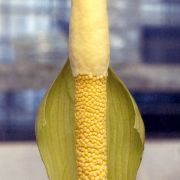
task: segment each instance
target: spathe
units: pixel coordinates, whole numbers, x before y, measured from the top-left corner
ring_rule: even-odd
[[[68,60],[64,67],[48,90],[42,101],[38,111],[36,125],[36,134],[37,142],[41,156],[47,170],[48,174],[50,180],[77,180],[77,172],[75,152],[74,121],[74,82],[69,62]],[[135,180],[138,168],[140,164],[144,145],[144,126],[138,109],[132,97],[127,89],[114,73],[111,68],[108,70],[107,87],[107,112],[106,116],[107,130],[107,163],[108,173],[107,175],[109,180]]]

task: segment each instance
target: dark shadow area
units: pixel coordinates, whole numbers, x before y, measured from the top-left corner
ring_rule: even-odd
[[[175,27],[163,26],[157,27],[159,26],[154,26],[148,27],[149,26],[142,28],[142,40],[143,38],[142,46],[142,50],[143,58],[144,62],[151,63],[151,64],[158,63],[169,63],[167,64],[176,63],[180,63],[180,27],[176,26]]]

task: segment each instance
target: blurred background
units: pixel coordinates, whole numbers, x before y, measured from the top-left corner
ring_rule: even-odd
[[[179,168],[180,160],[180,49],[180,1],[176,0],[108,0],[110,25],[111,49],[111,64],[129,88],[137,102],[143,117],[146,129],[146,140],[144,156],[138,175],[137,180],[180,180],[180,174]],[[0,180],[48,180],[35,143],[34,127],[35,113],[39,103],[45,91],[49,84],[55,77],[67,56],[68,25],[70,2],[69,0],[0,0],[0,160]]]

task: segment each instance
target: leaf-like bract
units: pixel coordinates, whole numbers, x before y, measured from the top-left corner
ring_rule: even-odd
[[[74,79],[71,72],[69,61],[68,60],[64,67],[55,80],[49,88],[42,101],[38,110],[36,122],[36,136],[37,142],[42,159],[44,163],[50,180],[77,180],[77,172],[75,150],[75,141],[74,128],[75,124],[74,119]],[[106,116],[107,136],[107,156],[108,180],[135,180],[138,168],[140,164],[144,145],[144,126],[139,111],[135,102],[127,89],[114,73],[111,69],[108,70],[107,87],[107,112]]]

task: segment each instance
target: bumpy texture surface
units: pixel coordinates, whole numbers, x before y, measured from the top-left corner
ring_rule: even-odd
[[[106,77],[102,76],[96,77],[98,76],[78,75],[75,79],[75,123],[76,127],[75,131],[76,147],[76,157],[78,180],[105,180],[107,176],[107,158],[106,125],[106,105],[107,101],[106,92]]]

